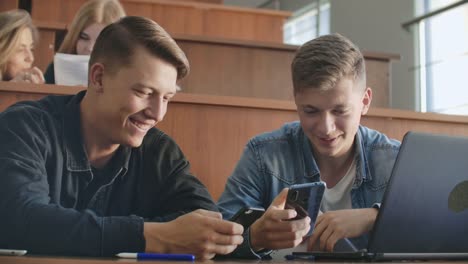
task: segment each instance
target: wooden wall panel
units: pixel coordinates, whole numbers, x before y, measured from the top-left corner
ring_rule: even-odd
[[[286,18],[292,14],[290,12],[230,7],[218,4],[202,3],[194,1],[144,0],[121,0],[122,4],[129,15],[137,15],[149,17],[159,23],[171,34],[181,34],[202,35],[235,39],[261,41],[281,43],[283,37],[282,26]],[[87,0],[32,0],[32,16],[34,20],[66,23],[70,23],[79,7]]]
[[[218,38],[183,35],[174,34],[174,38],[187,55],[191,65],[191,72],[181,85],[184,92],[191,93],[262,98],[285,100],[292,100],[293,98],[290,64],[296,52],[297,46],[279,44],[268,44],[263,42],[241,41],[236,41]],[[391,62],[398,57],[391,54],[363,53],[367,64],[367,83],[373,90],[373,106],[382,107],[389,107],[391,99],[390,79]],[[57,34],[64,34],[66,26],[62,23],[57,23],[34,21],[38,26],[41,37],[36,54],[36,63],[43,70],[53,60],[54,42]],[[148,12],[154,12],[149,7],[139,6]]]
[[[135,16],[135,15],[147,17],[152,17],[153,7],[150,3],[127,3],[124,8],[128,16],[129,15]],[[164,26],[160,24],[160,25],[164,27]]]
[[[39,21],[34,21],[34,23],[37,27],[39,31],[39,41],[36,45],[36,48],[34,52],[35,58],[34,65],[38,66],[44,73],[47,67],[53,60],[55,52],[58,48],[56,45],[56,41],[59,36],[65,34],[66,29],[66,25],[62,23],[43,22]]]
[[[152,13],[149,17],[158,23],[164,28],[171,34],[179,34],[200,35],[204,35],[203,23],[204,11],[201,9],[193,7],[178,6],[162,5],[153,5]]]
[[[278,19],[278,17],[259,14],[255,15],[251,13],[232,12],[223,10],[211,10],[205,14],[204,20],[205,30],[203,35],[210,36],[246,40],[253,40],[279,43],[283,43],[283,25],[286,19],[286,17]]]
[[[270,109],[259,109],[244,107],[217,106],[198,104],[190,104],[174,102],[170,106],[164,121],[158,127],[173,137],[180,146],[191,163],[193,171],[208,188],[215,199],[219,197],[224,188],[227,177],[230,175],[242,152],[247,140],[255,135],[277,127],[285,122],[297,119],[296,113]]]
[[[372,88],[373,93],[372,106],[383,107],[391,107],[391,78],[390,74],[391,70],[391,65],[390,61],[379,60],[375,60],[371,58],[367,57],[365,58],[366,64],[366,70],[367,86]]]
[[[193,172],[208,188],[216,200],[223,190],[227,179],[238,160],[248,139],[260,133],[276,129],[286,122],[297,120],[294,103],[287,101],[200,95],[179,93],[169,105],[169,110],[164,120],[157,126],[175,139],[191,163]],[[419,113],[401,110],[378,108],[371,108],[369,114],[362,119],[362,123],[367,126],[378,130],[400,141],[408,130],[453,135],[468,136],[468,117],[426,113]],[[0,82],[0,111],[17,101],[28,99],[37,99],[49,94],[73,94],[84,88],[63,86],[22,84],[7,82]]]
[[[289,50],[264,48],[252,46],[246,46],[230,45],[212,42],[198,42],[180,38],[176,40],[186,53],[191,64],[191,73],[182,83],[183,92],[192,93],[265,98],[284,99],[292,99],[292,91],[290,77],[289,63],[294,56],[294,52]]]
[[[174,0],[172,1],[176,1],[193,2],[205,3],[214,4],[223,4],[223,0]]]
[[[31,15],[34,20],[46,22],[70,24],[72,21],[76,13],[81,6],[87,0],[31,0]]]
[[[174,36],[177,42],[186,53],[191,64],[191,73],[182,83],[183,92],[193,93],[263,98],[285,100],[292,100],[293,96],[290,65],[298,47],[289,45],[269,45],[264,43],[232,41],[200,37],[196,38],[184,36]],[[373,90],[373,106],[382,107],[389,107],[391,98],[390,81],[391,62],[399,57],[393,54],[380,54],[364,52],[367,68],[367,83]]]
[[[9,10],[18,9],[19,5],[19,0],[1,0],[0,3],[0,12],[9,11]]]

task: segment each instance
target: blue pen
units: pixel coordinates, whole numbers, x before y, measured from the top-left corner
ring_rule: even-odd
[[[116,254],[117,257],[122,258],[129,258],[143,260],[143,259],[150,260],[164,260],[185,261],[193,261],[195,260],[195,256],[190,254],[170,254],[148,253],[125,253],[127,252],[123,253]]]

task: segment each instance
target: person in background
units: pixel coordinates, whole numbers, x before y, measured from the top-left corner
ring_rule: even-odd
[[[40,84],[40,83],[44,83],[44,77],[41,70],[38,68],[33,66],[34,58],[34,47],[38,39],[38,34],[37,30],[33,24],[31,18],[27,12],[23,10],[14,10],[0,13],[0,79],[3,81],[24,82]]]
[[[58,50],[59,53],[83,55],[90,55],[96,40],[98,36],[104,27],[118,20],[126,15],[124,10],[118,0],[90,0],[81,6],[74,18],[63,41]],[[54,65],[52,61],[48,66],[44,74],[46,83],[51,84],[55,84]]]
[[[285,208],[287,189],[292,184],[323,181],[327,185],[321,205],[322,215],[318,216],[312,235],[308,239],[308,249],[333,250],[338,241],[344,238],[351,238],[357,248],[367,247],[367,234],[372,229],[401,143],[389,138],[381,133],[361,125],[361,116],[367,114],[372,98],[372,89],[366,85],[366,70],[364,58],[358,47],[348,39],[338,33],[319,37],[304,44],[295,55],[291,67],[294,98],[300,121],[286,124],[278,130],[257,136],[249,141],[218,202],[219,208],[225,218],[229,218],[239,209],[246,206],[268,208],[262,217],[252,224],[244,234],[244,244],[237,249],[234,255],[256,258],[266,256],[274,250],[296,247],[304,240],[309,228],[309,223],[314,220],[308,217],[298,220],[288,221],[296,216],[296,211]]]
[[[190,164],[174,140],[155,127],[165,116],[169,102],[178,90],[178,82],[189,73],[189,63],[184,53],[166,31],[155,22],[147,18],[128,16],[104,28],[97,40],[89,60],[88,87],[76,95],[64,96],[48,96],[38,101],[20,102],[7,108],[0,116],[0,248],[20,248],[34,254],[46,254],[111,257],[120,252],[189,253],[200,259],[211,259],[217,254],[229,254],[242,242],[243,226],[223,219],[205,186],[190,171]]]

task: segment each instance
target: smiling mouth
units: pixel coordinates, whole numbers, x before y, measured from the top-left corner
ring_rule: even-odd
[[[322,142],[322,144],[327,145],[331,145],[335,142],[337,141],[338,137],[328,138],[323,138],[319,137],[320,142]]]
[[[131,118],[129,118],[130,122],[140,130],[145,132],[154,127],[154,123],[147,123],[141,122]]]

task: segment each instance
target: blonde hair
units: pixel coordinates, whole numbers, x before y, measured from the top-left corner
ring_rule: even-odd
[[[80,33],[87,27],[94,23],[108,25],[125,16],[125,12],[118,0],[90,0],[81,6],[74,18],[62,43],[58,51],[59,53],[77,54],[76,46]]]
[[[19,40],[21,33],[24,29],[29,28],[33,37],[34,44],[36,43],[38,38],[38,33],[36,28],[33,24],[30,15],[24,10],[13,10],[9,11],[0,13],[0,80],[3,80],[3,77],[6,70],[6,65],[8,61],[17,48],[19,44]]]
[[[361,52],[357,46],[344,36],[336,34],[325,35],[312,40],[301,46],[293,60],[291,68],[294,92],[296,94],[304,89],[316,89],[324,91],[331,89],[344,77],[350,77],[355,81],[357,80],[362,81],[360,87],[365,87],[366,71],[364,58]]]

